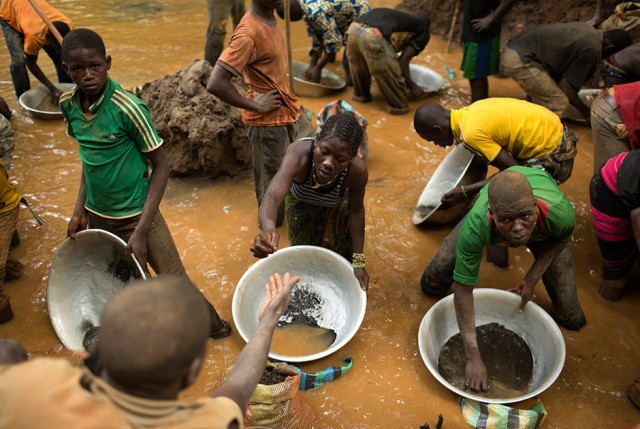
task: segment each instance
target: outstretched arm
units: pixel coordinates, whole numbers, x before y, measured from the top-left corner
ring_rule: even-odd
[[[276,225],[278,208],[283,201],[289,190],[296,176],[302,172],[306,167],[306,158],[302,154],[306,152],[308,146],[304,142],[296,141],[288,147],[279,169],[271,181],[262,199],[259,209],[259,215],[260,232],[254,239],[250,249],[256,258],[263,258],[277,250],[279,240],[279,236],[276,230]]]
[[[284,274],[284,283],[279,274],[274,274],[265,288],[267,296],[259,315],[259,323],[255,332],[240,354],[233,369],[220,387],[212,393],[212,397],[228,397],[238,404],[244,414],[247,408],[248,402],[264,370],[274,330],[279,319],[289,303],[292,289],[299,280],[299,277],[290,278],[289,272]]]
[[[566,79],[562,78],[558,84],[561,89],[565,94],[569,100],[570,104],[572,105],[584,116],[588,123],[590,123],[590,110],[581,100],[578,95],[577,91]]]
[[[52,82],[48,79],[37,63],[37,55],[33,55],[25,54],[25,62],[28,68],[35,77],[44,85],[50,90],[52,96],[53,102],[57,104],[62,92],[56,88]]]
[[[402,52],[399,61],[401,71],[412,96],[415,98],[418,98],[422,96],[424,92],[421,87],[416,84],[413,80],[410,74],[410,69],[409,67],[411,59],[416,56],[419,52],[412,44],[408,44]]]
[[[488,375],[478,347],[475,324],[475,316],[473,296],[473,287],[462,285],[455,281],[453,285],[454,291],[454,304],[458,326],[462,337],[466,359],[465,378],[465,386],[475,391],[488,391]]]

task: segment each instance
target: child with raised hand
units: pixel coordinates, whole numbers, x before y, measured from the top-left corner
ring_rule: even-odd
[[[163,141],[158,135],[150,117],[149,110],[145,103],[126,91],[108,75],[111,65],[111,57],[107,55],[104,43],[98,34],[88,29],[77,29],[68,33],[62,42],[62,58],[64,67],[77,86],[60,97],[60,107],[66,123],[68,135],[77,140],[82,161],[82,172],[78,196],[73,214],[69,222],[67,236],[77,240],[77,231],[90,227],[109,231],[127,242],[126,251],[133,254],[146,272],[148,263],[157,274],[170,274],[188,277],[168,228],[159,210],[159,204],[165,191],[169,169],[162,145]],[[230,325],[221,319],[209,303],[212,320],[209,334],[213,338],[222,338],[230,334]]]

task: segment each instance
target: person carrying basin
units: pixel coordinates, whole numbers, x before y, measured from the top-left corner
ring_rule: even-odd
[[[314,245],[330,249],[343,256],[353,264],[354,273],[364,291],[368,289],[369,280],[364,253],[365,218],[364,197],[368,176],[366,164],[356,153],[365,133],[352,111],[330,116],[324,124],[317,137],[297,140],[288,147],[281,165],[268,188],[259,210],[260,233],[256,236],[251,247],[252,254],[260,259],[278,250],[279,235],[276,229],[277,209],[284,199],[286,208],[287,232],[292,245]]]
[[[444,240],[437,254],[430,263],[431,271],[440,284],[439,292],[446,293],[453,283],[455,313],[462,336],[466,359],[465,386],[475,391],[485,391],[489,388],[486,369],[479,351],[476,337],[473,292],[479,281],[479,273],[483,249],[488,246],[514,247],[527,246],[535,259],[527,273],[511,290],[521,296],[519,311],[523,310],[528,301],[532,299],[535,286],[541,278],[553,305],[552,315],[559,324],[570,330],[578,330],[587,323],[577,297],[576,280],[571,251],[568,245],[575,227],[575,218],[572,206],[551,177],[544,171],[527,167],[515,166],[497,174],[480,192],[477,200],[469,213]]]
[[[111,57],[107,55],[103,39],[90,29],[78,29],[70,32],[65,38],[62,45],[63,63],[77,87],[61,95],[60,104],[68,135],[77,141],[82,162],[82,170],[79,191],[74,210],[68,225],[67,237],[78,240],[76,233],[86,228],[103,229],[116,235],[126,242],[126,254],[133,254],[145,272],[148,272],[147,262],[157,274],[171,274],[188,278],[173,239],[159,208],[169,175],[168,162],[162,145],[163,141],[158,135],[152,122],[147,105],[124,89],[107,75],[111,65]],[[221,319],[212,305],[201,295],[208,305],[211,316],[210,337],[223,338],[230,334],[230,325]]]

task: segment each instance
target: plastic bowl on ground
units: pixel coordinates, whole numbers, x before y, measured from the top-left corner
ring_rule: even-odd
[[[65,347],[71,350],[82,350],[85,333],[93,326],[99,326],[100,316],[108,300],[134,278],[146,278],[140,266],[134,258],[125,256],[125,242],[112,233],[97,229],[91,229],[77,232],[78,241],[70,239],[65,240],[55,253],[48,276],[47,295],[49,314],[55,331]]]
[[[341,308],[334,309],[336,319],[339,313],[344,316],[343,328],[338,330],[335,341],[325,350],[317,353],[300,356],[285,355],[273,352],[268,353],[270,358],[288,362],[306,362],[322,358],[339,350],[356,334],[363,320],[366,308],[366,294],[361,288],[353,272],[353,268],[349,262],[335,252],[317,246],[292,246],[278,251],[264,259],[259,260],[245,272],[238,283],[233,296],[232,309],[233,318],[238,331],[244,340],[248,341],[258,327],[258,312],[265,298],[264,286],[272,274],[290,272],[292,276],[297,276],[301,278],[300,284],[324,284],[334,290]]]
[[[37,118],[46,119],[57,119],[62,118],[62,114],[57,104],[53,103],[50,96],[51,94],[48,88],[44,86],[40,86],[29,90],[22,94],[19,98],[19,104],[33,116]],[[56,83],[55,86],[60,90],[64,92],[69,90],[76,85],[72,83]]]
[[[441,162],[429,180],[420,196],[412,218],[413,224],[418,225],[423,223],[444,224],[459,220],[470,208],[474,200],[468,199],[446,208],[441,208],[441,196],[458,185],[468,185],[485,179],[488,169],[487,164],[463,146],[457,143]]]
[[[298,96],[315,98],[329,96],[337,93],[343,90],[346,86],[346,82],[344,78],[324,67],[321,73],[321,79],[320,83],[316,83],[306,80],[303,76],[309,65],[303,62],[294,61],[292,65],[294,77],[293,88],[294,93]]]
[[[414,64],[410,64],[410,74],[415,83],[428,93],[435,93],[441,90],[445,85],[445,81],[443,77],[433,70],[426,67]]]
[[[562,334],[555,321],[539,306],[532,302],[527,303],[523,312],[519,314],[518,309],[521,298],[516,294],[498,289],[484,288],[474,290],[474,301],[476,326],[492,323],[498,323],[519,335],[529,345],[533,358],[533,374],[527,392],[521,396],[505,398],[476,395],[472,392],[459,389],[448,382],[438,371],[438,362],[440,350],[450,337],[459,333],[454,306],[454,295],[450,295],[440,300],[428,310],[419,327],[418,344],[421,356],[431,374],[444,386],[456,394],[481,402],[502,404],[522,401],[538,395],[551,386],[560,374],[565,360],[565,344]]]

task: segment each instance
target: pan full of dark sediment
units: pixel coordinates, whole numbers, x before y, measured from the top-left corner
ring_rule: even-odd
[[[232,305],[233,318],[238,331],[245,341],[249,340],[258,326],[258,312],[266,296],[264,287],[272,274],[289,272],[293,276],[300,276],[300,281],[293,290],[291,301],[282,316],[275,331],[269,354],[270,358],[288,362],[302,362],[311,361],[325,357],[339,350],[351,340],[357,332],[363,320],[366,308],[366,294],[361,288],[354,274],[352,265],[343,257],[332,251],[321,247],[300,245],[282,249],[252,265],[242,276],[234,293]]]
[[[529,302],[522,313],[517,312],[521,296],[499,289],[483,288],[474,290],[475,317],[478,345],[489,376],[489,391],[485,393],[475,393],[464,388],[465,357],[456,319],[453,294],[444,298],[431,307],[422,320],[419,328],[418,343],[421,356],[431,374],[443,385],[456,394],[481,402],[503,404],[517,402],[539,395],[553,384],[562,370],[565,358],[565,345],[562,334],[555,321],[537,304]]]
[[[47,286],[47,297],[49,313],[54,330],[66,348],[72,350],[82,350],[84,336],[93,326],[99,326],[101,313],[110,297],[132,280],[145,277],[143,271],[137,261],[131,256],[125,256],[125,242],[112,233],[97,229],[92,229],[77,232],[78,240],[66,239],[55,252],[48,277]]]

